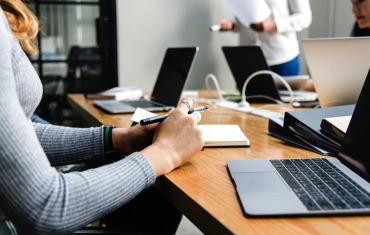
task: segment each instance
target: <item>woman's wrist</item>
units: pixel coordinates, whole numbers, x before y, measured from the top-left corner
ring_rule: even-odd
[[[153,168],[155,173],[156,177],[158,177],[167,173],[174,169],[176,166],[171,159],[171,154],[170,154],[165,150],[156,144],[152,144],[140,152],[145,156]]]
[[[123,150],[124,150],[124,142],[123,140],[127,134],[127,128],[117,128],[112,130],[112,146],[114,151],[118,154],[123,155],[125,154]]]

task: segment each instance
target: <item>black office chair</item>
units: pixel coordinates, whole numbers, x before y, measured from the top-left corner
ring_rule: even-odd
[[[77,231],[70,234],[70,235],[81,234],[97,234],[108,235],[112,234],[129,235],[159,235],[161,234],[146,233],[131,231],[124,230],[120,229],[108,228],[103,227],[89,226],[90,227],[85,227]]]
[[[72,46],[68,58],[68,67],[67,76],[64,81],[65,85],[65,93],[90,93],[99,91],[101,88],[101,71],[100,52],[100,48],[95,47],[93,48],[81,48],[78,46]]]

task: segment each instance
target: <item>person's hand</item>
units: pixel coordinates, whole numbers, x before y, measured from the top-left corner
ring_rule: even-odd
[[[153,140],[153,144],[142,151],[141,152],[148,160],[151,164],[157,177],[167,173],[190,160],[194,156],[201,150],[204,144],[201,131],[198,127],[196,115],[200,115],[200,113],[188,115],[189,108],[185,103],[181,102],[177,108],[171,112],[171,115],[166,120],[159,124]],[[191,106],[193,102],[188,97],[187,100]]]
[[[138,124],[132,127],[128,128],[117,128],[112,130],[112,141],[113,147],[116,153],[123,156],[128,155],[136,151],[140,151],[149,146],[152,142],[158,123],[154,123],[146,126],[142,126]]]
[[[234,22],[230,21],[232,20],[224,19],[222,19],[218,21],[217,24],[221,25],[221,31],[229,31],[233,30],[234,26]]]
[[[275,21],[271,20],[265,20],[265,21],[257,23],[251,24],[250,27],[254,30],[258,32],[267,32],[275,30],[277,30],[277,27]]]

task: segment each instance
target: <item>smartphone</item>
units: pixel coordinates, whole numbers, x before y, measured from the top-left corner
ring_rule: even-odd
[[[302,102],[304,103],[297,102],[293,102],[293,106],[296,108],[313,108],[319,105],[321,104],[318,102]]]

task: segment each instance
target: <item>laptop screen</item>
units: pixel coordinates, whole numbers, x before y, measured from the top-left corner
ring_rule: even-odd
[[[351,120],[338,155],[338,158],[342,161],[349,167],[364,178],[369,181],[370,181],[370,113],[370,71],[369,71],[361,92],[355,109]],[[347,92],[351,92],[350,90]]]
[[[259,46],[238,46],[236,47],[222,47],[223,52],[236,82],[238,90],[241,92],[244,84],[248,77],[255,72],[262,70],[269,70],[269,66],[268,66],[263,53]],[[280,100],[280,95],[279,95],[277,86],[274,81],[271,75],[259,75],[251,80],[248,84],[246,91],[246,96],[257,95],[266,95],[274,98]]]
[[[194,59],[199,48],[194,47],[192,48],[169,48],[166,53],[155,85],[153,91],[151,99],[160,103],[176,107],[178,103],[190,72]]]

